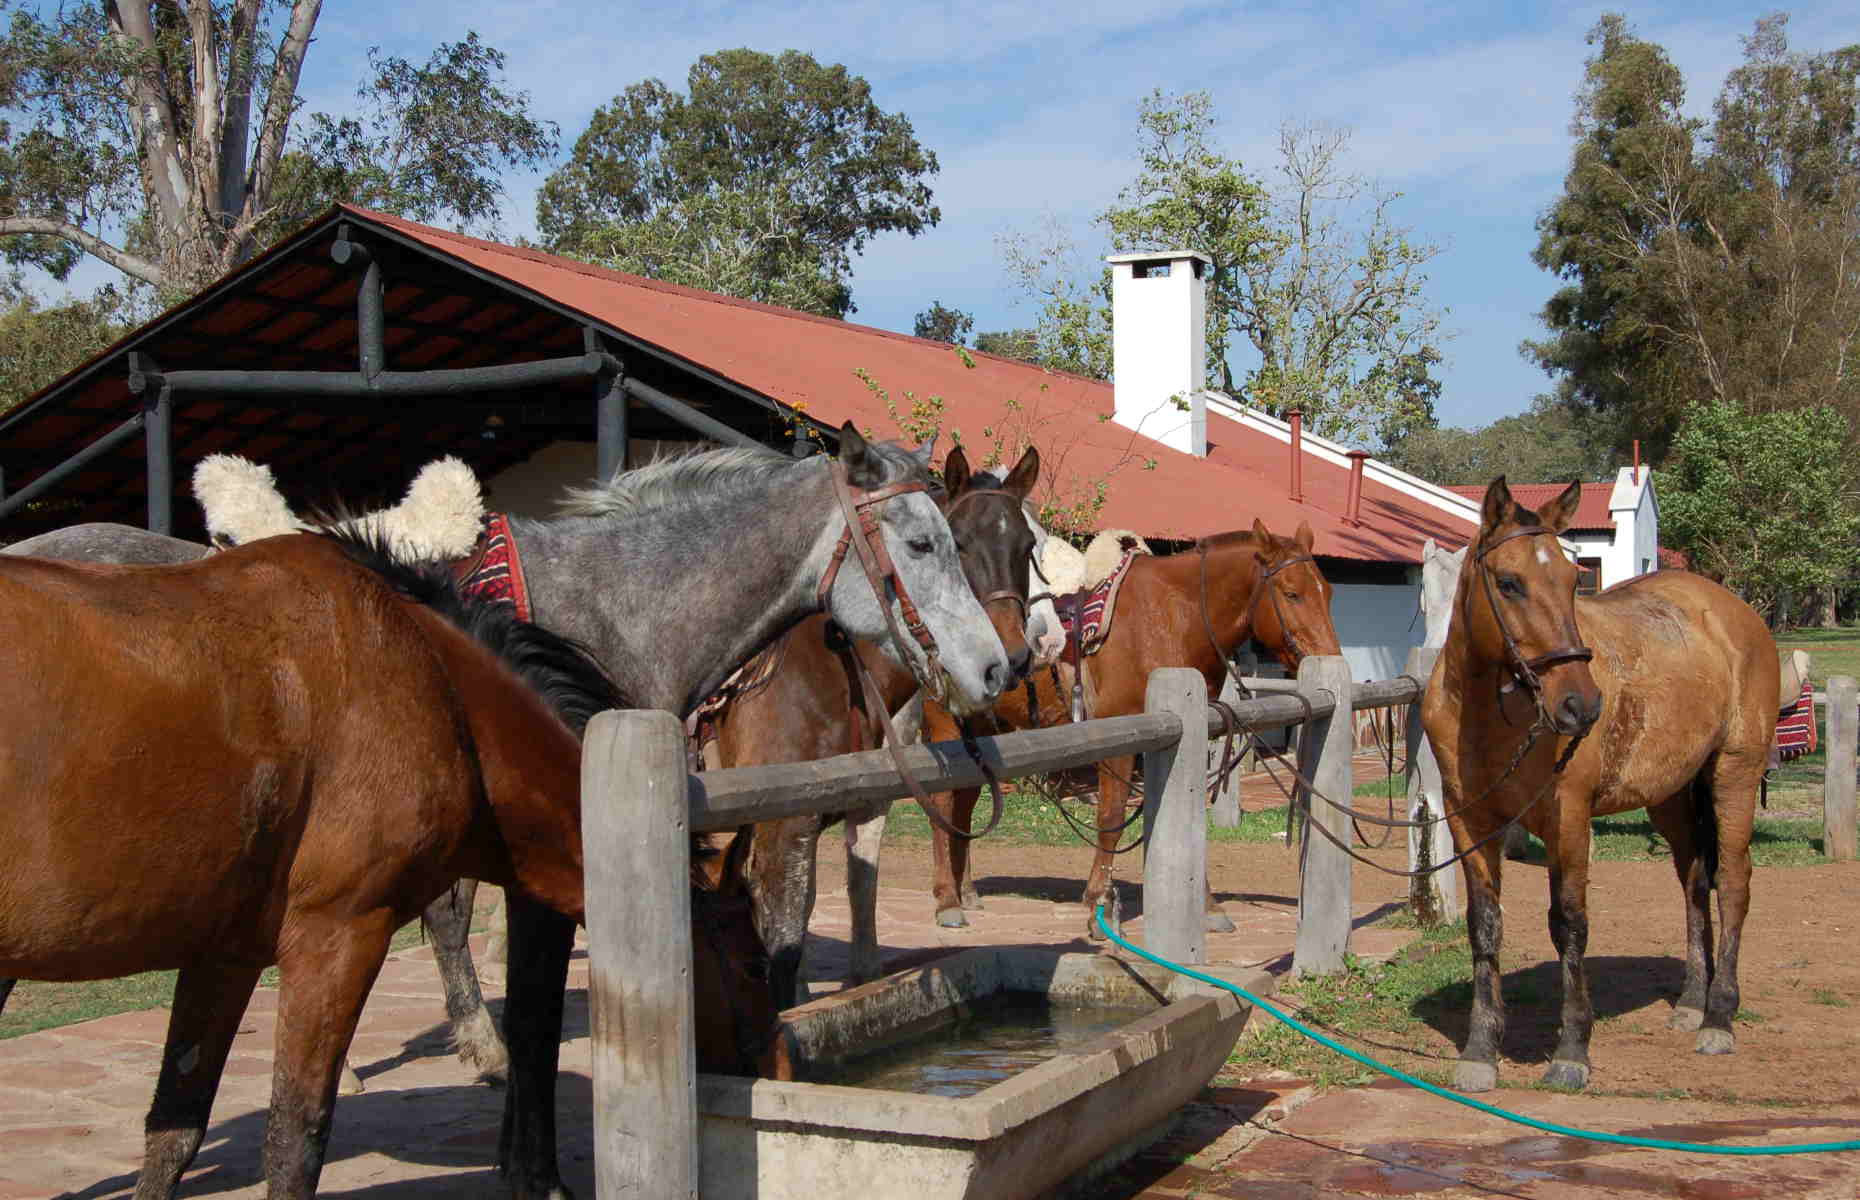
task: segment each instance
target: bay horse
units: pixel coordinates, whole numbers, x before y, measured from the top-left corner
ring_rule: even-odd
[[[1133,558],[1120,592],[1109,633],[1099,651],[1082,659],[1091,718],[1142,713],[1149,673],[1164,666],[1188,666],[1203,674],[1210,700],[1218,697],[1231,655],[1252,637],[1292,672],[1306,654],[1341,654],[1330,613],[1331,588],[1315,565],[1312,528],[1302,521],[1291,538],[1274,535],[1257,519],[1250,531],[1232,531],[1201,539],[1193,552]],[[1135,756],[1122,756],[1098,764],[1097,844],[1083,895],[1089,937],[1103,940],[1090,915],[1110,892],[1109,920],[1118,924],[1111,870],[1125,817]],[[1070,722],[1071,666],[1060,663],[1046,679],[1029,674],[1024,689],[1008,692],[987,716],[971,721],[979,733],[1019,730]],[[983,906],[970,878],[968,841],[951,837],[932,826],[936,923],[949,928],[968,925],[962,909]],[[979,789],[964,789],[932,797],[944,817],[960,829],[970,829]],[[927,703],[925,738],[938,741],[955,736],[956,720],[942,705]],[[1212,898],[1211,884],[1206,903],[1209,929],[1225,932],[1233,927]]]
[[[1758,789],[1775,726],[1779,663],[1765,622],[1744,601],[1704,577],[1676,570],[1641,575],[1588,597],[1575,596],[1577,572],[1556,537],[1566,528],[1580,498],[1577,482],[1537,512],[1515,503],[1502,475],[1485,494],[1479,533],[1462,571],[1453,620],[1423,699],[1422,720],[1441,768],[1444,812],[1464,867],[1474,978],[1469,1033],[1456,1070],[1455,1087],[1478,1092],[1495,1086],[1504,1015],[1499,966],[1504,828],[1517,820],[1545,843],[1549,860],[1549,929],[1562,966],[1562,1029],[1543,1082],[1568,1089],[1587,1086],[1592,1012],[1584,959],[1589,935],[1586,905],[1592,818],[1643,808],[1670,845],[1685,904],[1687,953],[1683,985],[1669,1024],[1698,1034],[1694,1046],[1702,1055],[1733,1052],[1732,1020],[1738,1008],[1737,955],[1749,901],[1751,834]],[[1720,931],[1714,957],[1709,901],[1718,892]]]
[[[271,1200],[313,1196],[326,1151],[339,1066],[393,932],[462,874],[492,880],[573,922],[583,920],[579,728],[594,712],[622,703],[609,680],[577,646],[493,607],[457,599],[448,577],[402,570],[368,545],[295,534],[181,566],[103,566],[0,557],[0,685],[9,719],[0,723],[0,773],[13,800],[0,808],[9,869],[0,875],[0,973],[15,979],[90,980],[166,968],[179,972],[136,1194],[139,1200],[171,1197],[201,1144],[227,1054],[261,970],[275,963],[281,975],[272,1093],[262,1156]],[[728,967],[697,962],[705,1057],[740,1068],[744,1046],[785,1072],[775,1010],[739,979],[704,975],[765,969],[743,898],[725,885],[693,897],[699,921],[734,923],[715,937]],[[694,884],[717,873],[697,855]],[[527,1011],[513,989],[512,1021]]]
[[[862,712],[861,686],[849,677],[847,661],[829,642],[828,619],[818,615],[793,628],[776,647],[779,666],[767,682],[734,698],[715,718],[717,766],[735,766],[808,761],[878,747],[884,734],[878,713]],[[817,843],[822,830],[841,818],[847,824],[848,888],[852,912],[850,983],[876,979],[881,969],[876,933],[876,850],[887,804],[878,810],[765,822],[753,826],[753,846],[746,863],[759,929],[771,957],[775,995],[782,1005],[806,1000],[801,976],[806,930],[813,906]],[[1023,676],[1029,664],[1027,642],[1048,641],[1061,630],[1049,601],[1038,615],[1029,615],[1027,600],[1038,526],[1025,513],[1026,498],[1039,478],[1040,455],[1030,446],[1005,477],[972,470],[961,446],[949,453],[943,471],[947,515],[966,576]],[[852,642],[850,649],[874,677],[888,714],[903,708],[919,689],[914,678],[866,642]]]

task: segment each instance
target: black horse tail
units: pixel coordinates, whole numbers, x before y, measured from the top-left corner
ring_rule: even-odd
[[[1719,841],[1715,805],[1716,796],[1710,780],[1710,763],[1701,771],[1694,781],[1693,834],[1694,850],[1703,864],[1708,889],[1715,888],[1719,859]]]

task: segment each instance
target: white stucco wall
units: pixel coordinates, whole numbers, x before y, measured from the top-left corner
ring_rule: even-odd
[[[1205,346],[1205,278],[1195,271],[1198,262],[1204,272],[1211,260],[1191,250],[1109,256],[1113,277],[1114,419],[1120,424],[1181,451],[1199,456],[1206,455]],[[1136,279],[1133,267],[1154,262],[1169,262],[1169,274]],[[1190,408],[1184,412],[1170,400],[1180,396]]]
[[[1404,670],[1409,650],[1422,644],[1426,623],[1418,616],[1419,582],[1409,584],[1333,584],[1332,618],[1354,681],[1391,678]]]

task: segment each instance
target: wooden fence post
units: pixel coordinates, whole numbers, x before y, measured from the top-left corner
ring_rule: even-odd
[[[1241,784],[1244,772],[1241,765],[1236,765],[1235,769],[1228,774],[1215,796],[1212,808],[1212,819],[1216,825],[1225,828],[1236,828],[1240,823],[1241,813],[1240,798]],[[1223,681],[1219,697],[1222,702],[1231,705],[1239,702],[1241,698],[1231,670]],[[1222,746],[1217,743],[1210,746],[1210,759],[1221,752]]]
[[[1200,672],[1185,667],[1153,670],[1146,685],[1146,713],[1171,712],[1181,719],[1182,737],[1176,747],[1144,753],[1145,827],[1143,914],[1145,948],[1158,955],[1189,966],[1206,963],[1205,906],[1207,887],[1206,795],[1208,742],[1206,684]]]
[[[1298,691],[1309,700],[1335,699],[1332,715],[1307,721],[1300,730],[1298,759],[1301,773],[1321,795],[1308,798],[1309,823],[1327,830],[1346,847],[1354,836],[1349,815],[1335,806],[1352,805],[1354,734],[1351,673],[1342,656],[1308,656],[1299,664]],[[1327,974],[1342,969],[1352,922],[1351,861],[1346,853],[1314,829],[1306,828],[1301,853],[1300,909],[1293,964],[1295,975]]]
[[[1419,696],[1407,711],[1406,738],[1408,761],[1408,820],[1433,822],[1428,827],[1407,829],[1408,869],[1418,872],[1449,860],[1455,851],[1451,834],[1443,818],[1444,804],[1438,763],[1421,723],[1421,706]],[[1424,926],[1456,920],[1461,910],[1459,895],[1460,869],[1456,866],[1415,877],[1410,884],[1410,909],[1417,922]],[[1404,672],[1419,681],[1424,692],[1441,649],[1433,646],[1411,649]]]
[[[683,725],[670,712],[610,711],[599,714],[586,727],[582,772],[584,880],[589,951],[597,1200],[627,1197],[697,1198],[698,1181],[687,780]]]
[[[1824,853],[1833,860],[1853,860],[1856,856],[1856,727],[1860,720],[1855,709],[1860,696],[1855,680],[1848,676],[1831,676],[1826,684],[1826,766],[1824,780]]]

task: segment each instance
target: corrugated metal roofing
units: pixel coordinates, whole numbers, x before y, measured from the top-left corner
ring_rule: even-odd
[[[1275,532],[1290,533],[1301,520],[1311,522],[1320,555],[1371,561],[1413,563],[1427,536],[1458,545],[1475,532],[1468,523],[1378,483],[1366,484],[1360,525],[1345,520],[1348,471],[1308,455],[1304,471],[1305,503],[1293,503],[1288,494],[1289,455],[1283,445],[1216,414],[1208,415],[1210,455],[1204,460],[1140,437],[1110,420],[1114,400],[1111,385],[976,352],[960,355],[946,344],[686,288],[358,210],[356,215],[391,228],[435,250],[537,293],[834,426],[847,420],[887,435],[898,429],[897,418],[860,378],[860,371],[890,391],[892,407],[909,412],[902,391],[943,398],[943,428],[958,430],[972,447],[1005,425],[1032,438],[1061,494],[1077,494],[1090,479],[1109,479],[1102,524],[1169,538],[1190,538],[1249,525],[1256,516]]]
[[[1616,526],[1609,507],[1613,486],[1612,482],[1582,482],[1578,505],[1569,527],[1572,531],[1613,531]],[[1508,483],[1508,488],[1516,502],[1536,511],[1562,494],[1569,484],[1565,483]],[[1486,492],[1486,487],[1477,485],[1453,485],[1447,489],[1480,503]]]

